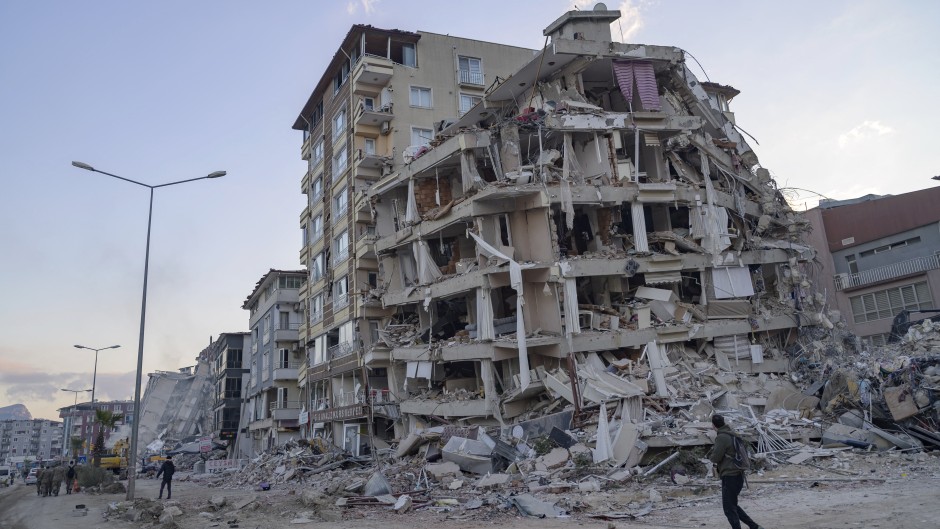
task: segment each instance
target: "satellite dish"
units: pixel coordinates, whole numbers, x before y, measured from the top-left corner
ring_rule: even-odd
[[[596,4],[593,9],[595,11],[604,11],[608,10],[607,5],[601,2]]]

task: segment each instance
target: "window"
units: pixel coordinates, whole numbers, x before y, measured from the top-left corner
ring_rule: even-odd
[[[325,272],[324,261],[324,253],[320,251],[311,261],[310,271],[311,277],[311,282],[316,282],[323,278]]]
[[[323,193],[323,179],[321,174],[314,181],[311,187],[312,202],[315,202],[321,198]]]
[[[226,353],[226,369],[240,369],[242,366],[242,357],[243,353],[242,349],[228,349]]]
[[[263,344],[268,344],[270,340],[271,319],[271,315],[267,314],[264,318],[263,323],[263,329],[262,334],[263,340]]]
[[[902,310],[916,310],[932,308],[933,303],[927,282],[913,284],[902,286],[855,296],[850,298],[855,323],[861,323],[894,317]]]
[[[348,205],[348,201],[347,192],[348,188],[347,186],[343,186],[339,193],[334,196],[333,201],[334,218],[338,217],[342,215],[346,212]]]
[[[270,375],[269,371],[270,361],[270,351],[264,351],[262,357],[262,381],[267,381]]]
[[[412,86],[410,89],[410,105],[415,107],[430,108],[432,107],[431,88],[418,87]]]
[[[362,97],[362,104],[364,109],[371,111],[375,110],[375,99],[372,97]]]
[[[376,345],[379,341],[379,322],[375,320],[369,320],[369,328],[371,343],[371,345]]]
[[[368,138],[364,140],[364,150],[366,155],[376,155],[376,144],[375,139]]]
[[[326,335],[322,334],[314,339],[313,354],[310,363],[312,365],[316,365],[324,363],[326,360],[326,339]]]
[[[332,137],[334,141],[341,137],[345,133],[346,125],[346,111],[347,110],[343,109],[336,114],[333,119],[333,126]]]
[[[303,280],[301,277],[293,276],[283,276],[278,278],[278,289],[298,289],[302,286]]]
[[[278,330],[287,330],[291,328],[290,321],[290,313],[286,311],[279,311]]]
[[[313,324],[318,323],[322,319],[323,313],[323,294],[318,294],[311,298],[310,303],[310,323]]]
[[[368,284],[373,288],[377,288],[377,284],[378,274],[377,272],[368,272]]]
[[[348,277],[344,276],[336,281],[333,286],[333,306],[334,310],[347,306],[349,302],[348,293]]]
[[[323,110],[323,101],[321,100],[316,106],[312,114],[311,113],[310,127],[312,133],[312,129],[318,125],[323,118],[324,111]]]
[[[345,62],[341,67],[334,78],[334,95],[339,92],[340,89],[345,82],[348,77],[350,69],[350,66],[348,62]]]
[[[323,214],[318,214],[320,215],[315,216],[311,222],[311,244],[315,242],[320,240],[323,235]]]
[[[433,138],[433,129],[428,129],[412,127],[411,146],[427,146],[430,144],[430,140]]]
[[[463,115],[474,107],[482,101],[482,98],[479,96],[460,93],[459,111],[461,115]]]
[[[914,237],[912,238],[882,246],[859,253],[861,257],[866,257],[881,253],[920,242],[920,237]]]
[[[406,66],[412,67],[416,67],[416,50],[414,44],[403,44],[402,49],[402,64]]]
[[[348,154],[344,145],[335,155],[333,159],[333,173],[335,177],[345,171],[348,165]]]
[[[314,167],[318,164],[323,160],[324,146],[322,139],[317,141],[314,145],[312,149],[311,162],[311,167]]]
[[[484,85],[484,79],[481,60],[477,58],[459,56],[458,60],[459,66],[459,83],[478,85],[480,86]]]
[[[344,230],[340,235],[334,238],[333,245],[333,262],[338,263],[346,259],[349,255],[349,244],[348,231]]]

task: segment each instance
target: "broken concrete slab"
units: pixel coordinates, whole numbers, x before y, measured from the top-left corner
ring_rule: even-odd
[[[392,493],[392,488],[388,481],[382,473],[377,471],[371,475],[364,488],[363,496],[371,496],[373,497],[390,494]]]
[[[494,449],[482,441],[475,440],[458,437],[452,437],[442,450],[442,456],[445,461],[449,461],[455,463],[461,470],[478,474],[485,474],[492,471],[493,467],[491,455]]]
[[[910,385],[904,383],[904,385],[886,388],[883,392],[886,403],[895,421],[901,421],[916,415],[920,411],[914,400]]]
[[[446,476],[459,476],[461,472],[460,468],[456,463],[449,461],[439,463],[433,463],[426,465],[425,470],[435,478],[439,480]]]
[[[510,498],[510,502],[516,506],[523,515],[528,516],[533,516],[541,518],[555,518],[563,516],[567,514],[565,510],[555,506],[556,504],[540,500],[529,494],[519,494]]]
[[[548,453],[538,458],[537,462],[541,463],[543,465],[548,469],[555,469],[563,466],[569,461],[569,454],[568,450],[561,448],[554,448]]]
[[[475,483],[475,487],[480,488],[493,488],[505,485],[510,482],[511,476],[507,474],[498,473],[487,475],[481,478]]]

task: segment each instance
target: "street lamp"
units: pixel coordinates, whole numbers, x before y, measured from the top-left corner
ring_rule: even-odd
[[[97,366],[98,352],[102,350],[113,349],[119,348],[121,345],[115,345],[107,347],[101,348],[93,348],[80,345],[74,345],[75,348],[82,349],[91,350],[95,352],[95,360],[93,376],[93,386],[91,390],[92,393],[91,400],[92,405],[94,405],[95,399],[96,375]]]
[[[145,323],[149,262],[150,240],[152,219],[154,189],[205,179],[215,179],[226,175],[226,171],[216,171],[202,177],[188,179],[157,185],[149,185],[100,170],[81,162],[73,161],[72,165],[81,169],[99,173],[150,189],[150,193],[143,284],[139,336],[139,343],[135,383],[134,410],[130,450],[128,460],[128,483],[126,500],[134,500],[137,459],[137,447],[140,418],[140,404]]]
[[[93,392],[94,390],[95,389],[90,389],[78,390],[59,388],[62,390],[60,391],[69,392],[73,392],[75,395],[75,401],[74,405],[77,405],[77,395],[82,392]]]

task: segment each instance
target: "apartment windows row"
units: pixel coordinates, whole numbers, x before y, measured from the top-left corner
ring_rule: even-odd
[[[242,349],[228,348],[216,357],[216,369],[218,373],[223,369],[241,369],[242,363],[242,357],[243,353]]]
[[[933,303],[928,284],[923,282],[891,288],[851,297],[850,301],[855,323],[863,323],[895,317],[902,310],[914,311],[933,307]]]

